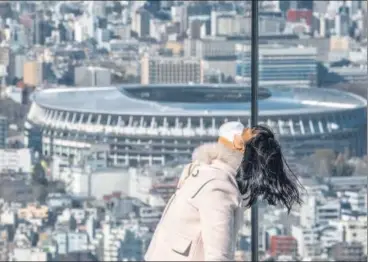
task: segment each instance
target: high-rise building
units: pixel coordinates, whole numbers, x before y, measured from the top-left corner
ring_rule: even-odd
[[[91,87],[96,86],[98,87],[109,86],[111,85],[111,74],[109,70],[110,69],[105,68],[95,67],[76,67],[74,73],[74,84],[77,86]]]
[[[339,8],[338,13],[335,18],[335,34],[338,36],[349,36],[350,20],[349,9],[350,8],[344,5]]]
[[[368,0],[367,1],[366,0],[364,4],[363,2],[363,30],[362,34],[364,38],[367,38],[368,36]]]
[[[6,146],[6,142],[8,135],[8,121],[6,117],[0,115],[0,148],[5,148]]]
[[[150,26],[151,14],[146,10],[142,8],[140,9],[139,9],[133,14],[132,23],[132,31],[136,32],[139,38],[140,37],[146,37],[150,35]]]
[[[310,87],[316,85],[317,67],[317,51],[315,47],[302,47],[292,46],[270,45],[261,45],[259,52],[259,81],[263,84],[273,84],[288,85],[304,87]],[[237,46],[238,58],[236,65],[236,75],[243,78],[244,81],[250,81],[251,75],[251,46],[238,44]]]
[[[12,85],[15,84],[16,81],[14,80],[23,78],[24,70],[24,63],[26,62],[26,58],[24,54],[11,52],[9,58],[9,62],[7,70],[8,70],[8,75],[7,73],[8,80],[8,84]]]
[[[160,57],[156,56],[152,57],[147,54],[142,57],[141,64],[141,84],[178,84],[199,83],[203,83],[203,64],[201,59],[189,57],[185,58],[181,57]]]
[[[35,87],[41,85],[43,81],[43,63],[36,61],[29,61],[24,63],[23,71],[24,75],[24,83],[27,85]]]

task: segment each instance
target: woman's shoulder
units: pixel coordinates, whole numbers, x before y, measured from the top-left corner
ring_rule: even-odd
[[[199,164],[192,172],[189,179],[188,178],[187,188],[189,188],[192,193],[192,198],[196,198],[201,195],[205,194],[215,194],[219,193],[231,196],[231,198],[238,200],[239,191],[236,184],[234,182],[224,171],[213,166],[208,164]]]

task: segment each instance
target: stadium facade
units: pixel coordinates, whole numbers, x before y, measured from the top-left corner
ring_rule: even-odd
[[[108,159],[111,166],[165,164],[178,159],[183,160],[190,157],[192,150],[201,143],[216,140],[218,127],[226,121],[240,120],[247,125],[250,121],[250,88],[241,87],[236,85],[189,85],[184,86],[148,85],[128,85],[121,87],[49,89],[34,93],[32,103],[25,126],[25,141],[28,146],[47,155],[53,154],[83,158],[95,144],[104,144],[109,146]],[[308,155],[321,148],[329,148],[342,152],[348,148],[353,155],[360,156],[366,154],[367,101],[356,95],[328,89],[316,89],[275,87],[271,88],[259,88],[259,122],[270,126],[277,134],[286,152],[297,156]]]

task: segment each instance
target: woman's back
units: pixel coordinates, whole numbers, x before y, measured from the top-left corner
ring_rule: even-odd
[[[199,149],[204,151],[198,157],[200,161],[196,161],[184,168],[181,182],[176,192],[169,201],[163,213],[145,257],[147,261],[163,260],[170,261],[205,261],[214,260],[229,261],[233,260],[236,238],[242,215],[241,198],[235,179],[236,169],[223,158],[219,157],[218,153],[222,150],[226,150],[219,145],[212,148],[213,145],[204,145]],[[206,161],[202,158],[206,152]]]

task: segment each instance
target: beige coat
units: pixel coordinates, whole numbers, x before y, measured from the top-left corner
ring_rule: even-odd
[[[216,144],[205,144],[196,149],[193,155],[193,164],[185,166],[182,176],[185,181],[179,182],[178,189],[169,201],[164,211],[160,222],[157,227],[145,257],[145,261],[234,261],[237,233],[242,222],[243,212],[241,195],[239,193],[235,179],[236,170],[242,159],[242,154],[228,149],[221,144]]]

